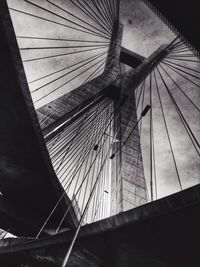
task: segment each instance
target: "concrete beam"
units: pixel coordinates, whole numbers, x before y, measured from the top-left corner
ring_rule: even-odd
[[[129,50],[123,47],[121,47],[120,58],[120,62],[133,68],[137,68],[144,60],[145,59],[144,57]]]
[[[101,257],[104,261],[104,266],[115,267],[122,266],[129,267],[131,262],[136,264],[134,259],[136,256],[139,266],[151,266],[180,267],[197,267],[196,263],[199,263],[198,242],[200,237],[199,228],[200,219],[199,215],[200,201],[200,184],[172,195],[120,214],[82,227],[77,241],[79,249],[83,248]],[[9,263],[10,256],[20,255],[28,251],[41,253],[42,250],[46,251],[45,255],[54,255],[59,262],[58,251],[66,253],[66,248],[69,244],[73,236],[73,232],[69,231],[55,236],[13,245],[9,247],[2,247],[0,251],[0,262],[6,259]],[[122,260],[124,253],[126,254],[126,259]],[[144,256],[145,254],[146,262],[144,262]],[[55,254],[55,248],[58,252]],[[129,253],[125,253],[128,249]],[[78,249],[75,246],[74,250]]]

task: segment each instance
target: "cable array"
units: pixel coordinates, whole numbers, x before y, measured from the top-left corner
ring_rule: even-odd
[[[21,55],[25,70],[28,80],[29,86],[35,107],[37,108],[93,79],[102,73],[105,66],[110,43],[117,31],[119,22],[118,7],[118,1],[103,0],[76,1],[72,0],[62,4],[57,1],[44,0],[41,4],[34,0],[24,0],[19,3],[11,2],[13,4],[9,8],[14,25]],[[32,35],[23,34],[29,32],[31,27]]]

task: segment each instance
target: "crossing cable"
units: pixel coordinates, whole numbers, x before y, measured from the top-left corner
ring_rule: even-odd
[[[116,21],[118,26],[120,22],[120,17],[119,19],[120,15],[119,12],[120,14],[120,0],[116,0],[116,8],[117,18]]]
[[[104,70],[105,66],[104,67],[106,60],[102,62],[89,76],[85,79],[81,85],[81,86],[88,82],[92,80],[96,77],[97,77],[97,74],[102,71]]]
[[[58,107],[54,108],[50,107],[52,106],[47,106],[51,108],[50,112],[47,114],[47,116],[40,121],[40,125],[41,127],[44,126],[46,119],[47,121],[50,117],[51,120],[51,115],[56,113],[57,111],[60,115],[63,111],[60,111],[61,107],[60,105],[56,105]],[[48,146],[50,145],[51,147],[51,142],[54,142],[53,137],[50,141],[46,142],[46,145]],[[61,132],[62,134],[62,131]],[[60,133],[59,134],[60,136]],[[56,139],[56,136],[55,137]]]
[[[72,39],[60,38],[44,37],[32,36],[28,36],[16,35],[16,38],[19,39],[36,40],[51,41],[68,42],[83,43],[81,42],[88,43],[95,43],[104,44],[108,44],[111,42],[107,41],[90,40],[82,40]]]
[[[101,147],[101,153],[99,153],[99,156],[95,161],[90,173],[91,177],[91,180],[89,185],[90,176],[88,178],[86,182],[84,194],[82,203],[81,212],[83,212],[85,204],[85,200],[87,203],[86,196],[89,191],[89,195],[91,192],[92,186],[94,182],[95,170],[96,168],[97,170],[97,174],[99,170],[102,162],[102,156],[104,148],[104,147],[105,146]],[[96,166],[97,164],[97,168]],[[94,153],[94,150],[93,151]]]
[[[53,214],[63,198],[65,196],[66,192],[64,191],[62,195],[60,197],[52,210],[42,226],[40,230],[36,236],[36,239],[38,239],[41,233],[47,224]],[[70,209],[72,204],[73,199],[72,198],[70,206],[67,208]],[[81,186],[80,184],[79,191],[81,187]]]
[[[101,174],[98,185],[99,185],[99,190],[98,187],[96,188],[95,193],[93,197],[94,200],[96,194],[96,201],[97,199],[96,204],[98,200],[99,204],[99,206],[100,208],[102,207],[101,203],[102,205],[102,200],[104,195],[105,179],[105,171],[107,164],[108,159],[105,163],[104,167],[101,172]],[[107,151],[107,145],[108,141],[110,144],[110,138],[107,138],[107,141],[103,149],[102,154],[102,158],[106,157],[105,156],[105,151]],[[102,210],[103,209],[99,209],[99,218],[102,218]],[[88,213],[87,213],[88,215],[90,208],[91,210],[91,212],[94,208],[94,203],[95,203],[93,199],[93,208],[89,207],[88,209]],[[92,221],[92,213],[91,215],[91,223]],[[109,132],[111,133],[111,129]]]
[[[141,96],[144,90],[145,86],[145,79],[144,81],[141,85],[141,90],[139,95],[138,100],[136,104],[136,110],[138,108]]]
[[[104,145],[105,141],[105,138],[103,138],[104,140],[103,139],[101,146],[100,144],[100,148],[97,152],[92,162],[89,167],[89,168],[86,173],[85,176],[84,176],[82,181],[73,197],[72,196],[71,202],[68,207],[62,219],[62,221],[65,219],[69,211],[72,206],[72,204],[76,197],[82,187],[88,176],[93,166],[96,162],[96,160],[98,157],[101,151],[101,149]],[[92,152],[93,155],[94,151],[94,149]],[[101,167],[102,169],[102,166]]]
[[[9,10],[11,10],[15,12],[16,12],[29,16],[42,20],[61,26],[68,28],[84,33],[98,37],[104,38],[105,39],[109,39],[109,37],[100,35],[101,34],[95,34],[91,32],[86,31],[79,29],[75,28],[75,27],[64,24],[53,20],[49,19],[36,15],[30,13],[17,9],[9,7]]]
[[[200,77],[197,76],[187,72],[179,68],[172,65],[164,60],[163,63],[165,62],[166,64],[177,70],[181,71],[181,72],[193,77],[194,78],[198,79],[199,81],[200,79]],[[199,60],[198,63],[200,63]]]
[[[102,10],[98,7],[98,5],[96,4],[95,1],[92,2],[93,4],[99,12],[102,17],[105,21],[107,21],[108,24],[109,24],[109,20],[107,19],[107,16],[105,14],[103,9]],[[99,3],[98,4],[99,4]],[[100,5],[99,6],[100,6]]]
[[[188,48],[186,44],[182,42],[178,42],[180,43],[173,45],[172,50],[175,51],[180,49],[184,49]]]
[[[84,73],[92,68],[97,64],[103,61],[104,60],[106,60],[106,58],[104,58],[100,60],[94,64],[90,66],[85,70],[80,73],[69,80],[63,84],[54,89],[41,97],[34,102],[35,103],[39,102],[40,101],[51,94],[59,89],[70,82],[78,77]],[[114,52],[114,48],[111,52],[113,54]],[[103,64],[102,62],[101,66]]]
[[[164,61],[173,65],[186,69],[200,74],[200,71],[195,70],[197,69],[186,67],[188,66],[181,65],[166,59]]]
[[[82,50],[76,51],[65,53],[59,54],[48,56],[41,57],[35,58],[30,59],[22,60],[23,63],[31,62],[45,59],[49,59],[58,57],[63,56],[67,56],[79,53],[89,52],[90,51],[94,51],[102,49],[107,49],[108,45],[103,46],[94,48],[93,48]]]
[[[112,28],[108,23],[107,26],[104,22],[97,20],[97,18],[92,15],[94,14],[90,14],[92,13],[86,9],[84,5],[77,0],[78,4],[76,4],[73,0],[69,0],[79,9],[89,18],[102,28],[107,32],[109,32],[112,36]]]
[[[46,143],[46,145],[49,153],[50,155],[51,151],[54,147],[59,141],[60,138],[62,137],[63,133],[64,130],[62,130],[58,133],[60,134],[58,134],[51,140],[49,141],[51,142]]]
[[[91,164],[92,157],[94,153],[94,148],[92,151],[92,156],[91,153],[89,158],[89,156],[88,154],[87,160],[85,164],[83,175],[82,177],[85,177],[86,172],[88,167],[88,163],[90,157],[90,164]],[[78,203],[80,200],[81,190],[80,192],[79,190],[78,197]],[[94,145],[96,138],[94,138],[94,143],[92,143],[93,148],[94,146]],[[98,129],[101,130],[101,127]],[[97,133],[96,135],[97,138]],[[74,193],[75,195],[75,190]],[[98,133],[100,132],[96,132]],[[87,187],[86,185],[85,187]]]
[[[168,54],[171,55],[180,55],[184,53],[192,53],[185,45],[184,47],[177,49],[173,50]]]
[[[63,188],[64,187],[66,192],[69,192],[70,188],[71,185],[76,176],[76,174],[80,173],[81,169],[83,165],[83,162],[85,162],[85,169],[83,174],[83,178],[85,176],[87,168],[89,157],[91,153],[93,146],[94,148],[95,137],[98,133],[98,129],[101,129],[101,126],[98,122],[97,126],[98,126],[96,133],[94,133],[93,137],[89,145],[87,145],[86,149],[88,150],[84,152],[83,156],[79,165],[80,166],[76,165],[76,167],[73,172],[73,173],[69,179],[69,177],[65,177],[68,178],[68,184],[66,188],[66,184],[67,183],[63,184]],[[73,195],[75,194],[75,191],[77,187],[75,184]],[[79,175],[77,178],[77,185],[78,183]],[[79,200],[78,201],[79,203]]]
[[[136,184],[138,181],[138,179],[139,159],[141,151],[140,148],[140,142],[138,142],[137,150],[138,150],[137,156],[136,167],[137,165],[136,172]],[[141,103],[141,114],[144,108],[144,100],[146,85],[146,78],[143,83],[144,83],[143,86],[142,96]],[[142,131],[142,118],[139,124],[139,137],[141,141]],[[136,187],[135,185],[134,196],[134,203],[136,203]],[[139,100],[136,106],[136,111],[138,111],[139,107],[139,102],[140,104]]]
[[[91,66],[90,66],[86,69],[79,73],[75,76],[64,83],[60,85],[51,91],[39,98],[35,101],[33,102],[36,103],[40,101],[53,93],[64,86],[72,81],[84,73],[92,68],[97,64],[101,62],[106,60],[106,58],[102,58],[104,59],[101,59],[97,62]]]
[[[73,128],[71,132],[70,130],[70,134],[69,136],[68,132],[66,128],[67,136],[66,134],[62,140],[60,140],[60,143],[57,148],[57,152],[55,154],[55,149],[53,154],[51,151],[51,154],[52,158],[56,158],[54,157],[60,154],[57,154],[60,153],[63,149],[65,152],[65,150],[70,142],[71,142],[71,136],[73,139],[74,135],[74,130]],[[82,121],[78,121],[80,122],[75,124],[79,126],[81,124],[85,123],[84,126],[85,126],[81,131],[80,141],[81,143],[83,139],[84,141],[85,135],[86,132],[87,134],[87,128],[85,127],[90,126],[90,125],[93,120],[93,113],[92,113],[87,117],[86,121],[82,115],[81,120]],[[76,142],[74,151],[75,150],[77,149],[78,143]],[[105,103],[109,103],[107,100]],[[64,141],[67,140],[67,143]],[[106,108],[105,104],[104,107],[105,108]],[[60,147],[61,145],[61,149]]]
[[[80,137],[78,141],[77,139],[74,147],[73,150],[71,148],[70,152],[72,153],[73,151],[77,152],[78,148],[79,147],[81,146],[81,142],[84,142],[85,138],[85,134],[87,137],[87,131],[86,129],[85,131],[86,135],[85,133],[83,137],[83,134],[81,134],[81,140]],[[87,125],[85,124],[84,123],[84,128],[87,129],[88,125],[90,127],[90,123],[91,122],[87,123]],[[68,161],[69,163],[72,158],[68,156]],[[59,152],[59,156],[61,152],[61,151],[62,150],[57,151]],[[62,147],[62,149],[65,154],[65,151]],[[64,145],[65,147],[67,146],[65,145]],[[61,171],[63,168],[60,170]]]
[[[168,56],[166,58],[173,60],[183,61],[196,63],[200,63],[199,60],[193,60],[181,58],[175,58]]]
[[[106,27],[110,29],[111,29],[111,34],[113,31],[113,27],[112,22],[110,18],[109,13],[107,2],[108,1],[105,1],[105,5],[107,5],[106,10],[106,11],[108,15],[107,17],[109,18],[106,20],[104,21],[106,22],[102,21],[102,22],[105,26]],[[93,8],[89,5],[88,4],[85,0],[83,0],[86,5],[89,9],[95,18],[97,17],[99,22],[99,19],[101,22],[101,19],[96,13]],[[87,11],[89,12],[88,9]]]
[[[28,0],[22,0],[25,2],[35,7],[45,11],[50,14],[55,15],[55,16],[64,20],[74,25],[84,29],[85,30],[81,30],[76,28],[75,27],[66,25],[67,27],[77,31],[87,33],[104,38],[110,36],[106,33],[103,33],[103,35],[98,33],[98,32],[94,31],[87,27],[81,24],[77,23],[70,19],[67,19],[67,18],[60,15],[43,7],[36,4]],[[49,2],[48,0],[45,1]],[[100,32],[101,30],[98,31]]]
[[[92,146],[90,148],[89,146],[88,151],[92,149],[92,147],[93,145],[94,146],[93,142],[92,144],[93,140],[92,138],[91,142]],[[88,152],[85,152],[84,157],[82,161],[83,162],[84,161],[86,157]],[[79,164],[80,168],[81,168],[82,163]],[[65,187],[65,185],[67,184],[63,184],[64,189]],[[72,174],[72,180],[74,178]],[[69,177],[67,177],[68,179],[69,181]],[[68,187],[70,185],[69,183]],[[95,139],[94,138],[94,140],[95,140]],[[77,172],[76,171],[76,173],[77,173]],[[75,175],[75,174],[74,173],[74,175]],[[64,182],[64,181],[63,180],[63,182]],[[71,183],[71,182],[70,181],[70,183]]]
[[[57,74],[57,73],[70,68],[73,66],[79,65],[79,64],[84,62],[85,63],[79,66],[74,69],[73,69],[50,81],[43,85],[38,87],[35,89],[31,91],[31,94],[36,92],[41,89],[49,85],[54,82],[56,82],[56,81],[61,79],[83,67],[87,65],[97,59],[101,57],[107,53],[108,52],[104,52],[97,55],[93,56],[88,59],[86,59],[80,62],[76,63],[64,68],[64,69],[54,72],[53,74]],[[43,76],[45,77],[45,78],[51,76],[52,74],[52,73],[48,75]],[[43,78],[40,78],[40,80],[43,79]],[[37,80],[38,82],[38,79]]]
[[[89,111],[90,110],[88,110],[85,115],[83,121],[83,122],[78,125],[78,128],[77,128],[75,133],[70,141],[69,147],[68,145],[66,152],[65,150],[64,154],[65,155],[63,155],[61,160],[59,160],[59,164],[55,171],[57,172],[55,173],[60,173],[58,172],[63,162],[64,161],[67,154],[76,138],[79,134],[82,127],[84,123],[84,120],[87,119]]]
[[[90,44],[88,45],[80,45],[64,46],[46,46],[30,47],[20,47],[19,50],[22,51],[39,50],[48,50],[55,49],[53,50],[60,49],[66,49],[83,48],[100,47],[104,47],[107,45],[103,44],[96,44],[90,45]]]
[[[103,113],[100,109],[99,110],[100,106],[99,104],[97,111],[96,110],[96,115],[94,115],[95,120],[94,122],[94,126],[93,128],[95,129],[94,133],[91,134],[93,138],[91,139],[93,140],[89,140],[90,142],[89,144],[85,142],[84,145],[86,149],[83,152],[83,159],[79,158],[78,161],[78,162],[82,161],[83,162],[85,162],[85,167],[84,169],[83,178],[84,176],[87,168],[87,164],[89,157],[90,154],[95,142],[97,134],[98,134],[99,130],[101,130],[101,127],[105,127],[103,125],[105,120],[105,116],[104,111]],[[79,175],[77,179],[76,183],[74,187],[73,193],[74,195],[78,184],[78,182],[80,175],[81,169],[80,167]],[[84,157],[84,156],[87,154],[87,158],[86,163]],[[78,164],[76,164],[75,172],[78,167]],[[88,136],[89,138],[90,134],[88,131]],[[89,153],[87,153],[87,151],[88,149]],[[79,198],[77,201],[79,202]],[[82,164],[83,163],[79,164],[82,165]]]
[[[102,34],[106,34],[107,36],[107,31],[106,33],[100,29],[96,27],[92,24],[91,24],[88,22],[75,15],[63,8],[48,0],[45,0],[48,2],[59,9],[63,11],[69,15],[70,15],[75,18],[89,26],[102,33]]]
[[[113,25],[112,24],[111,20],[109,16],[108,10],[104,1],[102,0],[101,0],[102,8],[102,13],[104,14],[104,18],[105,17],[108,24],[109,25]],[[97,0],[97,4],[100,6],[99,0]],[[109,27],[112,28],[111,26]]]
[[[180,41],[178,36],[177,36],[169,43],[168,47],[173,49],[177,47],[178,44],[178,47],[181,42],[182,41]]]
[[[150,189],[151,197],[151,201],[153,201],[153,167],[152,150],[152,108],[150,110],[150,137],[149,135],[150,139]],[[152,75],[150,72],[150,82],[149,86],[150,92],[150,106],[152,107]]]
[[[159,100],[160,105],[163,118],[166,131],[171,152],[173,159],[174,164],[177,176],[179,185],[181,190],[182,190],[182,186],[180,178],[179,173],[177,166],[175,157],[171,141],[168,128],[166,120],[164,111],[161,98],[158,86],[157,79],[155,74],[155,70],[154,72],[154,76],[157,92]],[[164,87],[165,85],[165,84],[163,80],[162,80],[163,81]],[[156,69],[158,71],[159,71],[157,67]],[[162,75],[161,77],[160,75],[161,79],[162,79]]]
[[[108,33],[112,34],[112,29],[111,25],[107,24],[107,26],[104,21],[103,22],[101,18],[99,21],[98,17],[92,14],[79,0],[76,0],[77,3],[76,3],[72,0],[70,0],[74,5],[84,13],[97,24],[106,31],[108,31]]]
[[[84,84],[87,82],[91,81],[95,78],[101,75],[102,73],[103,75],[104,67],[105,66],[101,67],[102,63],[100,66],[96,68],[96,70],[92,73],[93,74],[89,76],[83,83]]]
[[[114,25],[114,21],[115,21],[112,8],[111,5],[111,0],[105,0],[106,9],[108,14],[108,15],[111,25]]]
[[[63,262],[62,267],[65,267],[67,263],[69,258],[75,242],[80,230],[81,224],[82,226],[82,220],[83,222],[86,213],[88,209],[90,203],[93,196],[93,194],[96,188],[97,184],[98,183],[102,168],[103,168],[109,154],[111,147],[110,145],[108,152],[107,152],[102,164],[101,163],[101,168],[95,182],[90,195],[83,212],[81,218],[79,222],[79,224],[75,233],[72,241],[65,257]]]
[[[171,52],[179,51],[182,50],[187,49],[186,45],[185,44],[181,44],[183,45],[175,46],[174,47]]]
[[[74,131],[79,124],[82,123],[84,118],[82,117],[80,117],[77,121],[68,127],[68,129],[67,131],[65,127],[62,131],[62,139],[60,139],[54,147],[49,151],[51,155],[52,159],[55,159],[56,155],[57,156],[61,149],[66,149],[69,144],[71,140],[72,137],[73,139]],[[56,139],[56,136],[59,136],[60,132],[55,136]],[[89,120],[92,115],[91,116],[86,119]],[[48,144],[49,144],[51,140],[47,143]]]
[[[97,13],[96,13],[94,9],[92,9],[92,7],[86,2],[88,1],[83,0],[83,1],[93,14],[93,15],[99,19],[101,22],[101,19]],[[109,12],[110,13],[108,2],[109,1],[106,1],[107,7],[109,9],[107,9]],[[107,25],[110,25],[111,29],[112,27],[112,19],[110,24],[109,21]]]
[[[144,80],[143,83],[142,83],[138,86],[137,87],[135,90],[135,100],[136,102],[139,103],[140,99],[143,89],[142,89],[144,84]],[[139,91],[139,87],[141,89],[140,92],[140,94]],[[137,99],[138,98],[138,101],[136,101]],[[138,92],[139,94],[139,96],[138,96]],[[139,105],[137,103],[137,106]]]
[[[91,222],[94,222],[97,214],[98,213],[100,204],[102,200],[103,193],[101,191],[101,185],[99,182],[94,196],[93,205],[91,213]],[[100,180],[104,179],[102,177],[104,177],[103,172],[105,172],[105,167],[101,174],[103,176],[101,176]]]
[[[188,49],[185,48],[181,48],[183,49],[172,50],[174,51],[170,52],[170,55],[182,55],[180,54],[188,52],[193,53],[187,48]]]
[[[60,139],[59,143],[56,148],[56,150],[54,149],[53,153],[51,150],[50,155],[51,156],[53,163],[56,159],[56,157],[59,161],[59,157],[62,156],[63,152],[64,154],[74,136],[74,129],[70,130],[70,132],[69,134],[67,130],[66,132],[68,133],[64,134],[63,139]],[[80,144],[79,143],[75,143],[70,151],[72,154],[72,152],[77,150]],[[86,131],[82,132],[82,128],[80,133],[81,135],[80,143],[82,139],[83,140],[84,140]],[[87,123],[89,126],[92,119],[92,114],[89,119],[88,117],[87,119],[89,123]],[[82,119],[81,123],[85,122]],[[69,159],[70,161],[70,156]]]
[[[168,58],[174,58],[172,59],[181,58],[194,58],[195,57],[196,59],[196,56],[192,54],[180,53],[182,54],[169,54],[169,57],[165,57]]]
[[[181,121],[186,132],[187,132],[188,136],[192,143],[199,157],[200,157],[200,152],[198,150],[198,148],[197,148],[195,143],[190,132],[189,131],[186,124],[185,123],[181,113],[180,112],[176,105],[174,105]],[[174,104],[174,103],[172,100],[173,104]]]
[[[41,118],[39,117],[38,117],[41,128],[42,128],[42,127],[49,118],[51,121],[51,115],[57,113],[61,114],[62,112],[58,106],[55,108],[50,107],[52,106],[48,106],[49,110],[48,109],[47,113],[44,114],[45,113],[40,113],[40,112],[38,113],[43,115],[42,116]]]
[[[125,95],[121,100],[118,106],[117,110],[119,113],[119,109],[122,104],[123,104],[126,99]],[[110,114],[112,115],[112,118],[109,123],[111,123],[112,122],[114,113]],[[108,124],[107,128],[109,126]]]
[[[105,128],[105,131],[107,129],[111,122],[112,122],[113,118],[112,118]],[[100,139],[98,140],[102,140],[101,139],[104,134],[104,132],[100,137]],[[121,105],[123,102],[124,101],[120,101]],[[98,142],[99,142],[99,141],[98,141]]]
[[[163,61],[162,63],[165,64],[165,65],[176,73],[178,74],[185,79],[190,82],[194,85],[198,87],[199,89],[200,87],[200,85],[199,85],[193,81],[189,79],[189,78],[185,76],[180,72],[174,69],[173,66],[171,66],[167,63]]]
[[[103,194],[101,191],[102,191],[102,188],[100,186],[100,182],[96,191],[96,193],[94,197],[93,206],[93,208],[91,212],[91,220],[94,221],[95,217],[96,213],[95,215],[93,214],[98,212],[97,211],[97,200],[98,202],[100,191]],[[105,165],[104,172],[104,174],[102,174],[103,178],[102,177],[103,183],[102,181],[103,187],[103,191],[104,193],[105,183],[105,172],[106,172],[105,170],[107,169],[107,165]],[[109,146],[110,144],[110,138],[108,138],[109,142]],[[110,131],[109,131],[111,134],[111,128],[110,126]],[[107,118],[109,115],[110,114],[107,114]],[[107,146],[107,145],[108,144],[104,145]],[[109,111],[108,113],[110,113]],[[100,199],[99,201],[101,201]]]
[[[195,104],[187,95],[182,89],[179,85],[169,74],[166,70],[166,68],[165,70],[161,64],[160,65],[160,66],[165,73],[176,86],[188,100],[195,108],[196,110],[200,112],[200,110]]]
[[[157,200],[158,196],[157,181],[156,166],[156,162],[155,149],[154,132],[153,117],[153,111],[152,114],[152,123],[151,121],[152,127],[152,141],[151,139],[152,145],[153,161],[154,172],[154,176],[155,192],[155,197]]]
[[[111,24],[114,25],[115,21],[115,19],[112,6],[111,5],[111,0],[107,1],[109,0],[106,0],[108,8],[109,14],[109,16],[111,20]]]
[[[93,139],[91,140],[91,145],[88,150],[89,151],[93,148],[91,147],[95,147],[94,146],[93,140],[95,141],[95,139]],[[82,161],[83,162],[85,159],[87,155],[85,152],[84,157]],[[81,168],[82,163],[79,164],[80,166]],[[65,187],[65,185],[62,186]],[[104,121],[103,122],[104,124]],[[103,127],[103,124],[102,125]],[[101,131],[101,128],[100,129]],[[98,132],[97,131],[97,133],[98,133]],[[95,138],[95,137],[94,136],[94,138]]]
[[[129,134],[121,146],[117,149],[115,153],[113,153],[110,157],[110,159],[113,159],[114,158],[116,153],[120,150],[121,150],[124,145],[125,145],[135,129],[141,120],[143,116],[145,116],[150,108],[150,107],[151,106],[147,105],[141,114],[140,118],[139,118]]]
[[[85,122],[87,122],[87,124],[91,124],[90,123],[92,119],[92,115],[91,113],[88,117],[82,116],[80,121],[78,122],[80,123],[76,123],[74,128],[71,129],[69,133],[65,128],[66,132],[66,135],[65,133],[62,140],[60,140],[59,144],[55,147],[53,151],[51,151],[52,160],[54,160],[56,159],[56,155],[57,157],[61,151],[61,149],[65,151],[64,152],[65,154],[66,149],[73,139],[74,137],[74,133],[80,126],[81,125]],[[63,142],[66,140],[67,140],[67,142]],[[81,137],[82,139],[82,136]]]
[[[186,46],[185,45],[182,41],[179,41],[177,44],[173,45],[173,50],[179,49]],[[177,40],[177,37],[176,38]]]
[[[151,144],[151,149],[149,150],[153,151],[151,153],[151,169],[152,175],[151,173],[152,185],[152,198],[153,196],[153,172],[154,174],[154,181],[155,187],[154,185],[155,191],[155,199],[157,199],[157,183],[156,166],[155,150],[154,133],[154,128],[153,107],[153,96],[152,85],[152,81],[151,81],[150,98],[150,104],[152,107],[152,109],[150,111],[150,136],[151,136],[150,140]],[[154,173],[153,171],[154,169]],[[151,74],[152,76],[152,73]]]
[[[116,23],[117,19],[117,13],[115,0],[111,0],[112,7],[114,20]]]
[[[57,143],[56,149],[56,151],[54,147],[54,150],[50,151],[50,155],[52,159],[55,158],[56,155],[60,155],[57,153],[60,153],[63,149],[65,152],[65,150],[70,142],[71,142],[71,139],[69,138],[73,138],[74,134],[74,127],[72,128],[67,127],[67,129],[65,128],[62,130],[66,130],[64,131],[64,135],[62,139],[62,141],[61,139],[58,145]],[[74,122],[75,126],[76,127],[84,122],[85,124],[86,122],[89,126],[93,118],[93,114],[89,114],[91,115],[87,117],[87,120],[84,120],[84,116],[83,116]],[[82,140],[82,136],[84,139],[84,136],[82,132],[81,138]],[[76,144],[76,149],[77,147],[77,142]],[[66,131],[67,134],[65,134],[65,131]],[[67,143],[65,142],[67,139]],[[69,130],[70,128],[70,132]],[[59,136],[59,133],[58,134]]]
[[[66,129],[69,125],[75,124],[84,114],[87,109],[88,109],[92,110],[90,109],[94,108],[95,104],[102,100],[104,97],[103,95],[99,95],[93,100],[88,103],[83,107],[78,106],[74,111],[72,116],[67,119],[57,127],[53,130],[49,132],[49,133],[45,135],[45,140],[49,140],[52,139],[51,135],[56,129],[56,132],[54,136],[58,134],[62,129]],[[47,142],[48,144],[48,141]]]
[[[198,147],[199,149],[200,147],[200,145],[194,134],[182,113],[179,107],[169,89],[169,88],[166,83],[158,67],[157,69],[158,71],[167,91],[172,101],[176,107],[176,108],[179,112],[179,113],[181,116],[184,122],[194,141]]]
[[[69,206],[68,208],[64,214],[55,232],[55,234],[57,234],[61,226],[69,211]],[[84,182],[86,181],[86,184],[85,189],[86,187],[85,191],[87,188],[88,183],[89,179],[89,176],[87,180],[86,177],[88,176],[85,176]],[[72,204],[75,199],[76,199],[77,193],[76,191],[75,195],[74,193],[71,201]],[[82,187],[82,186],[84,183],[81,183],[81,187],[79,187],[79,192],[80,190]],[[94,167],[95,165],[97,161],[95,161],[94,163]],[[92,161],[92,155],[91,157],[91,163]],[[83,198],[83,202],[84,204],[84,200]],[[91,152],[94,153],[94,151]],[[72,206],[71,204],[70,207]]]

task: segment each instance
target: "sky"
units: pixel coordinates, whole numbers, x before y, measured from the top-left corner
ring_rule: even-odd
[[[106,55],[107,47],[96,50],[66,56],[28,62],[24,62],[24,67],[31,91],[37,90],[32,95],[34,102],[48,93],[50,89],[52,91],[58,88],[56,91],[35,104],[36,109],[37,108],[80,86],[93,71],[86,69],[93,64],[99,65],[104,62],[97,63],[98,60],[102,60]],[[128,49],[145,57],[147,57],[157,49],[160,45],[171,42],[175,36],[171,30],[140,0],[122,0],[120,7],[120,20],[124,25],[122,45]],[[166,94],[163,86],[160,82],[159,87],[163,101],[164,108],[176,159],[182,183],[184,189],[200,182],[200,168],[199,159],[188,138],[187,134],[182,126],[175,110],[169,98]],[[179,191],[176,174],[172,159],[160,109],[157,96],[154,87],[153,92],[153,110],[155,134],[155,142],[158,197],[162,197],[169,194]],[[10,11],[13,21],[16,35],[21,36],[41,36],[51,38],[58,38],[80,40],[89,41],[107,42],[108,39],[91,35],[42,20],[27,16],[15,11]],[[168,82],[179,105],[196,136],[199,140],[200,134],[200,117],[198,113],[168,79]],[[62,23],[73,26],[69,21],[67,22],[60,18],[36,7],[24,2],[23,0],[8,0],[8,6],[18,9]],[[149,119],[148,115],[144,118],[141,140],[145,174],[149,188]],[[19,47],[60,46],[77,45],[77,42],[64,42],[49,40],[18,39]],[[178,76],[172,71],[168,70],[171,76],[179,82],[185,93],[199,106],[200,101],[200,93],[199,88],[195,87]],[[65,77],[66,70],[60,71],[59,73],[35,82],[32,81],[58,70],[68,67],[73,64],[81,65],[77,63],[83,61],[90,57],[99,55],[98,52],[104,55]],[[61,49],[41,50],[31,50],[21,51],[21,55],[23,60],[35,58],[46,57],[60,53],[66,53],[66,48]],[[55,0],[53,2],[65,8],[77,16],[98,28],[94,22],[79,10],[68,0]],[[33,2],[41,6],[68,18],[72,20],[72,17],[43,0],[33,0]],[[145,104],[149,104],[149,90],[146,89]],[[183,63],[187,66],[191,66],[199,70],[199,64]],[[81,72],[83,73],[76,80],[68,81]],[[64,76],[47,86],[43,86],[60,76]],[[80,22],[73,18],[74,22]],[[77,48],[70,50],[75,52]],[[86,28],[89,25],[84,24]],[[81,51],[86,48],[80,48]],[[73,70],[69,68],[67,71]]]

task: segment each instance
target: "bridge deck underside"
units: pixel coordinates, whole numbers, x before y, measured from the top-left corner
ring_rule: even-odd
[[[80,260],[77,260],[78,255],[82,254],[82,262],[87,261],[88,257],[94,262],[95,266],[125,266],[129,267],[135,264],[140,264],[137,266],[149,266],[149,263],[156,267],[165,266],[197,267],[199,262],[198,247],[194,240],[199,240],[200,237],[199,228],[200,219],[198,215],[200,206],[200,186],[198,185],[183,191],[123,213],[95,223],[82,227],[77,244],[71,257],[71,264],[69,261],[69,266],[79,266]],[[38,240],[2,248],[0,254],[0,262],[7,264],[11,255],[20,261],[31,252],[32,257],[37,254],[41,254],[41,258],[45,256],[55,260],[55,266],[60,266],[67,247],[72,237],[73,232],[67,232],[54,236]]]

